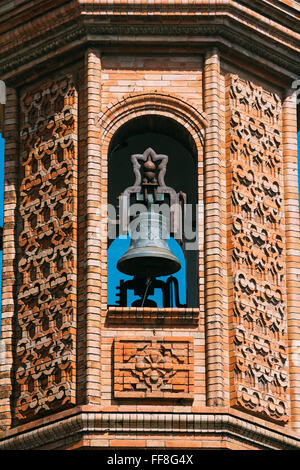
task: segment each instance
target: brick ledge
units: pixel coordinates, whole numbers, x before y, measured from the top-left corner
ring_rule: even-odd
[[[197,326],[199,319],[199,308],[155,308],[125,307],[121,307],[109,306],[106,320],[107,326],[122,326],[126,327],[131,326],[186,326]]]
[[[92,433],[105,436],[107,441],[132,435],[134,439],[140,440],[144,436],[153,436],[168,435],[168,440],[172,439],[171,434],[176,434],[177,438],[185,436],[190,439],[193,435],[198,434],[197,439],[201,439],[201,435],[221,435],[244,441],[258,447],[273,450],[293,450],[300,449],[300,435],[298,436],[292,431],[275,429],[271,430],[259,423],[255,424],[248,421],[246,417],[239,417],[227,410],[204,413],[185,413],[135,412],[108,412],[92,410],[89,412],[83,411],[89,407],[85,406],[74,411],[78,413],[47,424],[41,423],[39,427],[20,433],[20,428],[13,429],[0,434],[0,450],[19,450],[40,449],[44,446],[55,448],[55,443],[63,441],[75,442]]]

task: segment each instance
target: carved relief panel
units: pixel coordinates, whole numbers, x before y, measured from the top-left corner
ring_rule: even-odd
[[[17,421],[22,421],[41,416],[45,412],[70,406],[75,401],[75,335],[76,277],[75,269],[76,257],[76,210],[77,118],[77,96],[71,75],[61,78],[21,93],[20,142],[21,177],[19,196],[18,275],[18,289],[16,325],[17,337],[15,347],[15,378],[16,382],[15,405],[15,414]]]
[[[189,399],[193,398],[193,344],[191,338],[171,337],[163,338],[133,338],[132,340],[123,338],[116,338],[114,344],[114,396],[117,398],[150,398],[177,399],[184,398]]]
[[[281,136],[281,104],[280,97],[234,75],[228,78],[227,88],[228,122],[228,137],[227,146],[232,178],[231,204],[232,220],[231,243],[232,249],[233,301],[231,328],[232,353],[231,357],[232,405],[257,414],[263,418],[285,423],[288,419],[289,409],[287,334],[285,272],[285,249],[283,194],[283,178]]]

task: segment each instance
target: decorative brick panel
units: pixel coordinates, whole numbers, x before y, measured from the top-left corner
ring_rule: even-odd
[[[76,299],[76,242],[77,182],[76,178],[77,152],[77,94],[70,74],[21,93],[20,140],[21,174],[19,207],[20,229],[18,241],[18,303],[16,320],[15,371],[15,415],[17,420],[22,422],[38,416],[42,413],[64,408],[75,402],[75,335],[76,321],[75,317]]]
[[[284,191],[281,134],[281,117],[282,109],[280,97],[234,75],[229,78],[227,91],[230,109],[228,126],[228,153],[232,167],[232,231],[231,235],[233,287],[233,309],[231,329],[232,353],[231,359],[232,385],[232,405],[255,413],[278,422],[287,422],[289,415],[289,389],[286,304],[285,265],[285,237],[283,195]]]
[[[114,344],[114,396],[117,398],[147,398],[178,399],[192,399],[193,395],[193,346],[192,339],[183,337],[146,338],[141,337],[130,340],[128,339],[116,338]]]

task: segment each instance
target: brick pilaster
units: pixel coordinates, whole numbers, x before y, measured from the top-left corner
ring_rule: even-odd
[[[7,100],[5,108],[4,133],[5,139],[5,171],[4,194],[4,219],[3,242],[3,266],[2,289],[1,332],[0,375],[0,430],[10,428],[12,420],[11,405],[10,400],[12,391],[11,374],[11,369],[13,365],[13,343],[14,339],[13,324],[13,319],[15,307],[16,267],[15,261],[16,257],[15,236],[17,222],[15,214],[17,206],[18,157],[18,98],[15,89],[7,89]]]
[[[297,147],[297,119],[296,96],[295,91],[288,90],[283,106],[283,151],[284,171],[285,193],[285,202],[286,244],[286,262],[287,296],[288,328],[290,377],[291,417],[291,424],[296,430],[300,430],[300,330],[299,326],[300,318],[300,240],[299,217],[298,180]]]
[[[224,376],[223,367],[223,298],[224,276],[222,272],[222,263],[224,263],[224,255],[222,247],[222,215],[224,211],[222,197],[222,177],[221,170],[222,164],[220,135],[221,131],[220,118],[220,59],[218,51],[215,47],[206,54],[204,72],[205,91],[204,96],[204,109],[209,121],[209,126],[206,131],[205,148],[205,270],[206,300],[205,304],[206,318],[206,365],[207,405],[223,405],[223,380]]]
[[[88,403],[99,403],[101,390],[100,370],[101,364],[100,338],[101,328],[101,296],[102,280],[101,271],[103,263],[101,233],[100,227],[101,223],[101,212],[100,208],[103,188],[106,188],[107,183],[104,170],[101,165],[101,145],[100,130],[95,124],[95,118],[100,113],[101,90],[101,65],[100,54],[97,50],[87,49],[85,57],[85,113],[86,125],[85,174],[86,188],[85,199],[86,229],[85,252],[86,282],[86,309],[84,313],[86,317],[85,321],[86,349],[86,375],[85,398]]]

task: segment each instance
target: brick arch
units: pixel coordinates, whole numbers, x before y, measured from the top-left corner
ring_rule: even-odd
[[[200,112],[191,104],[184,100],[179,96],[167,94],[155,91],[149,91],[133,94],[125,95],[121,100],[117,100],[104,111],[97,116],[95,124],[102,128],[102,149],[108,151],[109,144],[113,136],[119,128],[130,120],[134,118],[151,114],[169,117],[186,128],[195,142],[198,152],[203,150],[205,129],[208,125],[208,121],[204,112]]]
[[[195,153],[194,157],[197,159],[198,200],[200,205],[200,210],[198,226],[199,235],[198,254],[199,252],[198,269],[199,293],[199,308],[204,305],[204,294],[203,290],[204,280],[204,258],[203,254],[204,246],[204,238],[202,234],[204,233],[204,179],[203,175],[204,157],[204,143],[205,131],[209,124],[205,113],[199,111],[191,104],[184,100],[180,97],[155,91],[147,91],[149,92],[133,93],[123,96],[123,98],[114,102],[95,118],[94,124],[100,131],[100,139],[102,168],[107,170],[103,173],[107,178],[109,146],[113,138],[121,127],[133,119],[149,115],[163,116],[184,127],[189,133],[194,145]],[[105,273],[107,269],[107,249],[108,245],[106,240],[103,244],[102,261]],[[101,202],[104,206],[107,204],[108,188],[106,181],[104,191],[102,190]],[[107,297],[107,292],[106,288],[102,290],[102,298],[106,303]],[[104,284],[106,287],[107,278]]]

